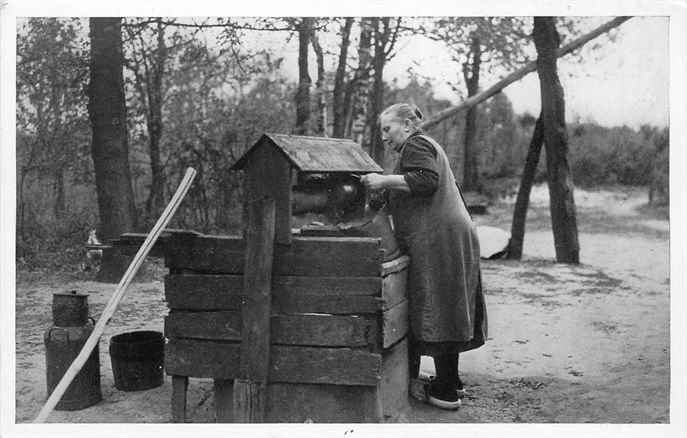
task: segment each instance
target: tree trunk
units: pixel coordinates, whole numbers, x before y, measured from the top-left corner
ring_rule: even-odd
[[[63,216],[66,209],[65,200],[64,170],[62,167],[61,167],[54,170],[54,182],[53,186],[54,192],[54,199],[55,199],[53,211],[55,219],[58,220],[62,219]]]
[[[373,85],[368,114],[368,125],[370,128],[370,150],[372,158],[383,167],[385,153],[384,146],[381,140],[381,131],[377,119],[383,109],[384,104],[383,99],[384,90],[383,73],[386,61],[386,50],[388,41],[390,36],[389,17],[385,17],[381,19],[381,24],[379,18],[373,19],[374,32],[375,38],[374,42],[375,48],[373,62],[374,73],[373,78]]]
[[[311,79],[308,72],[308,51],[312,29],[312,25],[313,19],[309,17],[303,17],[298,27],[299,43],[299,55],[298,59],[299,73],[299,83],[295,99],[296,107],[296,124],[294,130],[294,134],[307,135],[310,133],[310,117],[311,113],[310,104],[310,91]]]
[[[465,119],[464,140],[464,150],[463,171],[462,188],[465,192],[479,189],[478,162],[478,152],[476,144],[477,132],[477,106],[473,106],[467,110]],[[479,90],[479,80],[481,57],[481,50],[480,41],[478,37],[474,35],[471,38],[471,45],[468,60],[463,66],[463,74],[465,82],[467,86],[468,98],[475,96]],[[468,62],[471,57],[473,62]]]
[[[509,243],[507,254],[509,259],[515,259],[520,260],[522,257],[526,219],[529,202],[529,198],[538,165],[544,138],[543,133],[543,122],[541,114],[537,120],[528,151],[519,189],[517,196],[513,214],[513,219],[511,229],[511,237]]]
[[[148,118],[149,148],[150,162],[152,178],[150,192],[146,205],[149,218],[156,218],[162,212],[163,204],[164,176],[160,153],[160,145],[163,127],[162,118],[162,85],[167,54],[167,50],[164,38],[164,29],[161,19],[157,18],[157,47],[153,62],[152,80],[148,82],[150,86],[148,90],[149,113]]]
[[[565,121],[565,108],[564,93],[557,72],[557,51],[560,40],[553,17],[535,17],[533,35],[538,56],[537,67],[540,83],[544,141],[546,149],[547,172],[550,200],[550,207],[557,262],[579,264],[579,248],[572,180],[567,159],[568,143]]]
[[[351,29],[354,19],[351,17],[347,17],[342,31],[342,38],[337,69],[334,82],[333,99],[333,130],[332,137],[341,138],[345,136],[346,113],[347,105],[346,107],[345,77],[348,48],[350,44],[350,35]],[[348,100],[350,104],[350,95]]]
[[[352,124],[351,133],[354,141],[364,146],[365,140],[365,128],[367,120],[366,116],[368,101],[370,58],[370,51],[372,31],[372,19],[368,18],[363,18],[361,22],[361,32],[358,51],[359,61],[352,113]]]
[[[103,241],[117,237],[122,233],[135,231],[135,210],[129,165],[123,73],[123,60],[121,30],[121,18],[108,18],[90,18],[90,38],[91,46],[89,97],[88,109],[92,130],[92,157],[94,165],[100,223],[99,234]]]
[[[325,80],[324,57],[323,50],[314,31],[311,33],[311,41],[313,49],[316,55],[317,67],[317,77],[315,90],[317,109],[316,127],[315,132],[319,135],[327,137],[327,116],[326,99]]]

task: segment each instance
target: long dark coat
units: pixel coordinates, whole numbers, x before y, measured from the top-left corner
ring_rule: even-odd
[[[433,195],[423,197],[401,192],[390,193],[389,210],[393,218],[395,233],[400,245],[410,256],[408,287],[410,327],[413,338],[424,343],[457,343],[461,352],[483,344],[486,337],[486,308],[482,294],[480,272],[480,253],[477,233],[457,186],[446,155],[442,147],[430,137],[424,136],[436,150],[438,177],[438,187]],[[402,173],[404,146],[400,152],[400,159],[395,173]]]

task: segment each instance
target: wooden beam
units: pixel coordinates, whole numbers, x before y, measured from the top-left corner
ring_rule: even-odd
[[[536,61],[531,61],[521,68],[508,75],[490,87],[457,105],[443,110],[439,112],[421,124],[422,129],[428,129],[436,125],[446,119],[460,112],[468,109],[488,99],[509,85],[521,79],[529,73],[536,71],[537,64]],[[618,17],[602,25],[590,32],[574,40],[557,50],[557,57],[561,57],[570,53],[586,44],[586,43],[620,25],[633,17]]]
[[[294,237],[291,245],[276,245],[274,252],[273,275],[278,276],[301,276],[346,277],[379,276],[383,257],[383,251],[380,245],[381,239],[362,237]],[[230,274],[243,274],[245,243],[241,237],[204,236],[195,238],[182,239],[172,236],[166,246],[166,265],[173,272],[181,270],[189,270],[201,273]]]
[[[373,316],[363,317],[355,315],[343,316],[320,314],[300,314],[296,315],[273,315],[271,321],[271,344],[337,347],[377,347],[377,319]],[[241,340],[241,313],[237,311],[222,311],[200,312],[177,311],[173,310],[165,319],[164,329],[166,338],[187,338],[237,342]]]
[[[373,313],[381,309],[380,291],[382,290],[382,280],[378,277],[302,277],[280,276],[273,278],[272,286],[273,292],[272,305],[274,313],[318,313],[341,314],[366,314]],[[243,293],[243,277],[239,275],[195,274],[173,274],[165,276],[165,296],[169,309],[208,311],[217,310],[239,310]]]
[[[298,383],[375,386],[381,380],[381,355],[361,349],[288,346],[272,346],[269,375],[269,382]],[[182,339],[170,339],[166,346],[165,357],[165,371],[171,375],[182,375],[198,378],[231,379],[239,379],[239,343]]]
[[[382,342],[382,346],[385,350],[405,337],[408,331],[408,301],[406,300],[383,312],[382,317],[382,331],[383,337]]]
[[[275,232],[275,200],[266,196],[248,203],[248,220],[246,232],[246,249],[243,285],[244,290],[241,314],[242,323],[239,378],[234,385],[234,419],[238,422],[263,422],[265,418],[265,395],[270,363],[270,327],[271,305],[271,287]]]
[[[172,375],[172,395],[171,399],[172,419],[173,422],[182,423],[186,421],[187,394],[188,384],[188,376]]]

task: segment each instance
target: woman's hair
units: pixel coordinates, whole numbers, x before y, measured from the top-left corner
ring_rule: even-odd
[[[379,119],[381,122],[381,116],[390,115],[399,120],[403,120],[408,119],[416,130],[420,130],[420,125],[423,119],[423,115],[417,106],[406,103],[397,103],[388,107],[380,114]]]

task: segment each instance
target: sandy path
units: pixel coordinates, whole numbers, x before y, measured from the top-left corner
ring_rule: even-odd
[[[413,401],[405,419],[416,422],[668,422],[669,402],[669,309],[668,221],[639,212],[637,207],[646,201],[643,192],[576,192],[582,263],[579,267],[553,264],[553,240],[548,222],[545,191],[536,186],[528,222],[523,261],[484,261],[483,270],[489,315],[490,341],[482,348],[461,356],[461,373],[468,387],[468,398],[458,412],[445,412]],[[101,376],[104,401],[92,407],[76,412],[53,412],[50,422],[169,422],[170,379],[162,387],[142,392],[121,392],[114,388],[108,348],[111,335],[137,329],[161,329],[166,308],[159,280],[133,284],[100,341]],[[43,332],[50,324],[50,305],[52,292],[73,289],[90,292],[91,315],[99,315],[115,286],[83,281],[65,281],[54,275],[22,276],[17,287],[17,336],[16,422],[32,421],[46,398]],[[210,380],[190,380],[189,417],[196,422],[214,421]],[[512,205],[506,203],[493,208],[490,215],[476,218],[477,222],[509,229]]]

